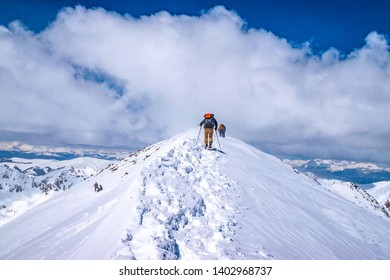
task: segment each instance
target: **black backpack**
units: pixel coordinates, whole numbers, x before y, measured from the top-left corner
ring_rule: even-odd
[[[214,119],[212,115],[211,117],[207,118],[205,118],[204,127],[207,128],[213,128],[214,126]]]

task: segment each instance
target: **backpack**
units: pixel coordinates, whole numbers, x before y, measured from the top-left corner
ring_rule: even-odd
[[[208,113],[207,112],[204,116],[205,120],[204,125],[205,128],[212,128],[214,125],[214,117],[213,119],[214,114]]]

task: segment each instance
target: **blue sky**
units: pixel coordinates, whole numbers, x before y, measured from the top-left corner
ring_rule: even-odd
[[[82,6],[74,6],[75,1],[8,1],[0,0],[0,140],[120,146],[133,146],[153,143],[194,127],[200,122],[205,111],[214,113],[218,121],[227,125],[227,134],[258,145],[271,153],[311,157],[364,160],[390,163],[390,82],[389,21],[384,15],[388,8],[384,1],[290,1],[81,1]]]
[[[174,14],[198,15],[207,10],[217,5],[222,5],[237,12],[240,17],[247,21],[249,27],[258,28],[263,28],[274,33],[278,36],[285,38],[296,45],[309,41],[314,51],[321,52],[333,46],[342,52],[348,53],[364,44],[364,38],[369,32],[374,31],[381,33],[390,34],[390,21],[388,20],[390,7],[390,2],[385,0],[329,0],[325,1],[309,0],[181,0],[92,0],[0,0],[0,24],[7,25],[11,20],[19,19],[30,29],[37,32],[47,27],[48,23],[54,21],[58,12],[62,7],[80,4],[88,8],[99,6],[123,14],[129,14],[136,17],[143,15],[149,15],[164,10]]]

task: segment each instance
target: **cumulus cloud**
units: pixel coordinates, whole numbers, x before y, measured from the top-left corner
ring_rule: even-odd
[[[296,153],[313,156],[332,157],[344,157],[369,160],[388,161],[389,154],[390,55],[388,37],[374,31],[367,36],[365,45],[346,56],[333,48],[319,55],[311,53],[310,46],[304,42],[299,49],[282,38],[264,29],[249,29],[237,14],[219,6],[199,16],[174,15],[164,12],[138,18],[98,9],[89,9],[79,6],[62,10],[55,21],[39,34],[32,33],[16,22],[7,27],[0,27],[0,75],[1,109],[0,130],[9,135],[41,135],[52,141],[112,145],[132,145],[136,141],[151,143],[196,126],[205,112],[213,112],[219,121],[225,123],[230,134],[243,140],[255,142],[275,153]]]

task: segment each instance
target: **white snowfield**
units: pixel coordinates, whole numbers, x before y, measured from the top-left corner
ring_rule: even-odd
[[[197,130],[195,129],[148,147],[132,155],[119,163],[110,166],[97,175],[53,197],[6,224],[0,228],[0,259],[139,259],[143,260],[180,259],[390,259],[390,220],[383,212],[363,207],[303,174],[297,173],[293,168],[276,158],[233,138],[220,138],[224,153],[203,149],[202,138],[196,143]],[[103,186],[103,191],[94,192],[93,185],[95,181]],[[219,147],[216,141],[213,147]]]

